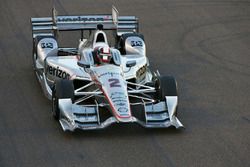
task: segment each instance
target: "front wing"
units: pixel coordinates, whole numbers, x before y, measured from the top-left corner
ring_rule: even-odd
[[[74,131],[75,129],[88,130],[102,129],[107,127],[115,123],[120,123],[115,117],[111,116],[105,120],[101,121],[99,113],[99,104],[93,105],[80,105],[72,104],[71,99],[59,99],[59,106],[61,113],[60,119],[59,121],[64,131]],[[176,128],[182,128],[183,126],[181,122],[178,119],[175,114],[177,105],[178,104],[178,100],[177,96],[166,96],[166,100],[155,104],[145,104],[144,107],[145,120],[143,121],[134,116],[132,118],[131,123],[136,123],[146,128],[166,128],[172,126]],[[143,112],[141,111],[135,111],[138,112]]]

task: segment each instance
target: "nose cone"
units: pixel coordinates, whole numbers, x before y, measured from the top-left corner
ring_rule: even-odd
[[[98,81],[101,86],[101,89],[107,100],[109,104],[112,113],[117,120],[117,121],[122,122],[128,122],[132,120],[131,112],[130,110],[130,106],[127,89],[127,83],[124,81],[123,74],[122,70],[120,66],[110,65],[104,65],[106,66],[99,67],[95,67],[95,71],[94,72]]]
[[[130,122],[132,121],[132,117],[131,114],[129,101],[127,91],[127,87],[125,86],[121,86],[121,87],[114,89],[110,89],[104,88],[103,90],[105,95],[108,100],[111,110],[113,114],[117,120],[117,121],[122,122]]]
[[[132,121],[131,110],[130,112],[130,107],[126,105],[127,106],[119,106],[119,103],[118,105],[114,103],[113,102],[114,108],[111,109],[113,114],[119,123],[120,122],[130,122]]]

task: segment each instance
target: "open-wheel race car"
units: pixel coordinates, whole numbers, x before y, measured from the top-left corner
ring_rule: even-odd
[[[176,117],[177,113],[178,97],[176,80],[171,76],[161,76],[158,71],[152,72],[149,67],[149,63],[146,54],[146,48],[143,35],[139,33],[139,29],[138,18],[134,16],[119,16],[117,9],[113,6],[112,14],[98,15],[66,16],[57,16],[57,12],[53,8],[52,17],[31,18],[33,42],[33,65],[35,73],[45,94],[52,102],[52,112],[55,119],[58,119],[64,131],[68,130],[73,131],[76,129],[88,130],[105,128],[114,123],[137,123],[147,128],[164,128],[172,126],[179,128],[183,127],[182,123]],[[64,31],[78,31],[80,35],[79,46],[71,48],[59,47],[58,38],[58,34]],[[110,37],[105,33],[108,31],[112,31],[114,35]],[[115,42],[112,46],[109,42],[109,38],[113,38]],[[83,36],[85,32],[89,33],[88,39]]]

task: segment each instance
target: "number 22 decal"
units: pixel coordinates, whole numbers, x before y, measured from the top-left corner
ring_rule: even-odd
[[[131,46],[133,47],[138,46],[142,47],[143,45],[142,41],[131,41]]]
[[[111,89],[113,87],[121,87],[119,79],[113,78],[112,78],[108,80],[110,84]]]
[[[48,42],[46,43],[41,43],[41,48],[43,49],[47,48],[51,48],[52,50],[53,46],[53,43]]]

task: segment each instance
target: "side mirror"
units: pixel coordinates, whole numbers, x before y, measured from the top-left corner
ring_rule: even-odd
[[[132,67],[136,65],[136,61],[134,59],[133,61],[129,61],[126,63],[126,67]]]
[[[84,68],[90,68],[90,64],[84,63],[86,62],[79,61],[78,60],[77,65]]]

